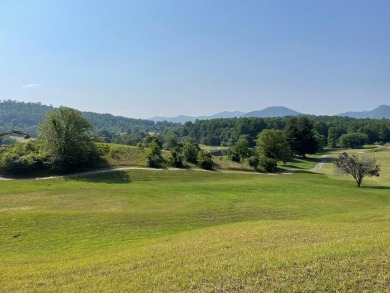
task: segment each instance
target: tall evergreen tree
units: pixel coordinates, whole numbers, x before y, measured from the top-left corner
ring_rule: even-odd
[[[319,145],[315,137],[315,134],[313,130],[313,125],[307,117],[303,116],[297,118],[291,118],[287,123],[285,131],[287,141],[289,142],[293,154],[304,157],[308,154],[314,154],[318,151]]]

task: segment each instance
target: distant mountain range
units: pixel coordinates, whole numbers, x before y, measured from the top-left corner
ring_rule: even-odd
[[[161,117],[157,116],[149,118],[149,120],[158,121],[164,121],[180,123],[184,123],[188,121],[203,120],[222,118],[247,117],[259,117],[263,118],[268,117],[276,117],[295,116],[303,114],[288,108],[279,106],[275,107],[269,107],[262,110],[249,112],[248,113],[237,111],[232,112],[226,111],[218,113],[213,115],[205,116],[187,116],[183,115],[172,117]]]
[[[196,120],[204,120],[222,118],[229,118],[240,117],[244,114],[246,113],[242,112],[236,111],[233,112],[225,111],[213,115],[207,116],[200,116],[194,117],[196,116],[191,116],[181,115],[173,117],[164,117],[156,116],[148,119],[156,122],[159,121],[165,121],[179,123],[184,123],[188,121],[192,122]]]
[[[352,112],[347,112],[336,115],[339,116],[345,116],[355,118],[360,118],[364,119],[365,118],[378,119],[387,118],[385,119],[390,119],[390,106],[384,105],[382,105],[370,111]]]
[[[187,116],[183,115],[172,117],[164,117],[156,116],[148,119],[154,121],[165,121],[179,123],[184,123],[188,121],[194,122],[196,120],[204,120],[222,118],[247,117],[259,117],[263,118],[270,117],[277,117],[296,116],[304,114],[288,108],[280,106],[276,106],[274,107],[268,107],[262,110],[249,112],[248,113],[237,111],[230,112],[228,111],[221,112],[213,115],[205,116]],[[371,111],[349,112],[341,113],[335,116],[345,116],[353,118],[360,118],[381,119],[383,118],[390,119],[390,106],[382,105]]]

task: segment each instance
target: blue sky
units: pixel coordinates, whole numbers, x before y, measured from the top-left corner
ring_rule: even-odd
[[[349,110],[370,110],[382,104],[390,104],[390,1],[330,0],[258,0],[254,1],[208,0],[103,1],[97,0],[45,0],[0,0],[0,98],[29,102],[39,102],[56,106],[62,105],[84,110],[138,118],[147,118],[152,116],[205,115],[227,110],[252,111],[271,106],[285,106],[300,112],[311,114],[335,114]]]

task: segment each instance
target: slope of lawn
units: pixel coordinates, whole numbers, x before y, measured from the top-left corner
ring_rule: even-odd
[[[390,286],[390,153],[385,150],[372,155],[380,155],[383,177],[365,180],[361,188],[356,188],[353,179],[348,177],[334,178],[327,164],[320,171],[285,175],[237,174],[201,171],[135,170],[75,178],[43,180],[0,181],[0,291],[73,292],[85,291],[130,292],[232,292],[289,291],[386,291]]]

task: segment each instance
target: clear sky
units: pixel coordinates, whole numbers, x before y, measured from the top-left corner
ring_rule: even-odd
[[[201,115],[213,114],[225,110],[252,111],[271,106],[285,106],[300,112],[311,114],[335,114],[349,110],[370,110],[382,104],[390,105],[390,0],[197,0],[123,0],[0,0],[0,98],[70,107],[84,110],[138,118],[147,118],[152,116]]]

